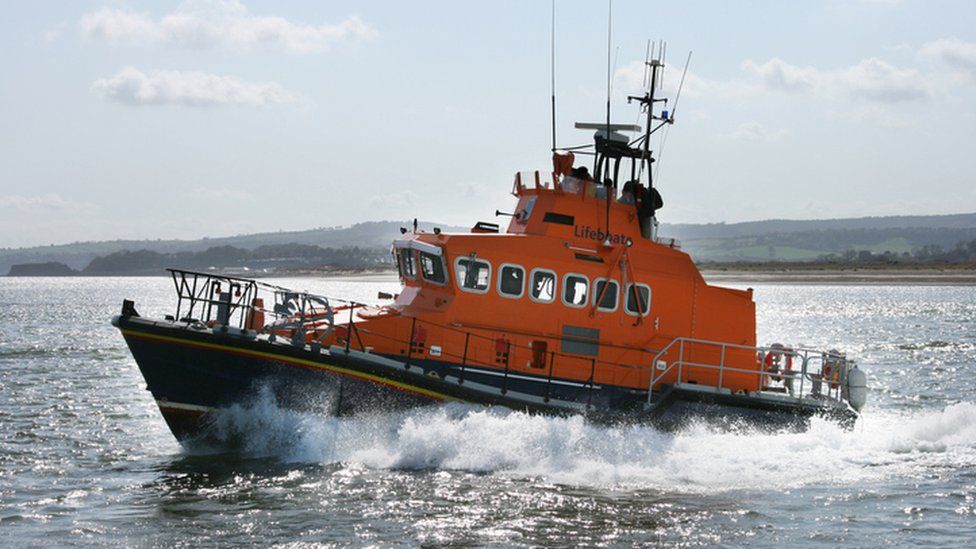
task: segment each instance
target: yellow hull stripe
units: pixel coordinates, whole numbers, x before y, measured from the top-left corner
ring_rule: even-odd
[[[210,349],[225,352],[263,358],[274,361],[291,363],[322,370],[379,384],[392,387],[431,398],[447,401],[459,399],[443,394],[386,378],[349,369],[308,360],[282,356],[276,354],[258,351],[246,350],[224,345],[191,341],[183,339],[140,332],[132,330],[120,329],[123,335],[141,339],[147,339],[176,344]]]

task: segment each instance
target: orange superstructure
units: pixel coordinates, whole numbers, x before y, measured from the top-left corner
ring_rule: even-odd
[[[462,358],[469,363],[534,374],[547,373],[552,359],[560,377],[588,381],[592,373],[594,383],[647,390],[653,357],[666,344],[679,336],[755,346],[755,310],[751,292],[707,285],[688,255],[679,249],[673,240],[652,240],[641,235],[636,205],[611,198],[607,208],[608,188],[591,180],[533,176],[517,176],[513,191],[519,202],[506,232],[411,233],[393,244],[404,288],[391,306],[361,311],[354,323],[360,333],[358,343],[378,354],[455,362]],[[759,376],[726,371],[721,385],[734,391],[758,390]],[[729,368],[755,371],[760,367],[753,352],[729,352],[724,361]],[[714,369],[685,370],[684,381],[718,386]],[[336,335],[341,339],[349,332],[339,329]],[[674,382],[666,376],[657,383]]]
[[[649,148],[652,133],[673,122],[673,113],[654,111],[665,100],[653,97],[662,62],[652,59],[648,64],[650,85],[644,95],[634,97],[647,117],[644,126],[607,122],[575,124],[578,129],[593,130],[593,144],[558,152],[553,146],[552,172],[516,173],[512,194],[518,199],[506,231],[490,223],[479,223],[465,234],[421,233],[415,229],[393,244],[403,289],[391,306],[358,312],[358,318],[332,336],[341,342],[355,334],[360,348],[392,358],[425,361],[445,375],[459,363],[523,373],[643,391],[676,381],[739,392],[763,390],[755,349],[755,310],[751,292],[710,286],[674,240],[658,238],[656,212],[663,204],[651,178],[654,159]],[[670,372],[663,349],[680,337],[713,343],[680,348],[682,370]],[[592,168],[576,164],[576,154],[592,155]],[[714,367],[695,368],[697,361]]]

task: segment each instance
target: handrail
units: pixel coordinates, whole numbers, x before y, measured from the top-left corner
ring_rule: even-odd
[[[215,322],[212,307],[227,304],[214,295],[214,282],[232,283],[249,288],[229,304],[229,316],[240,329],[249,329],[247,318],[256,311],[276,317],[278,322],[268,324],[255,332],[271,332],[294,329],[293,339],[310,331],[316,334],[324,332],[315,339],[320,340],[335,326],[334,314],[339,311],[349,310],[349,320],[340,325],[346,329],[343,346],[350,350],[353,333],[357,337],[360,349],[365,351],[367,347],[360,334],[389,339],[397,343],[409,343],[404,365],[409,369],[413,356],[412,344],[417,326],[424,324],[443,330],[464,335],[467,342],[464,354],[456,356],[464,364],[477,363],[468,355],[467,346],[476,340],[492,343],[496,338],[456,327],[404,315],[411,320],[412,329],[409,340],[403,341],[357,326],[354,321],[355,309],[368,306],[363,303],[333,298],[294,290],[256,280],[219,274],[168,268],[173,276],[177,291],[177,320],[199,320],[210,325]],[[631,369],[639,374],[648,368],[642,365],[601,360],[588,356],[549,351],[553,375],[558,376],[559,366],[573,360],[579,367],[590,366],[591,376],[583,383],[592,389],[595,384],[595,365]],[[263,307],[255,306],[253,299],[259,295],[259,290],[269,291],[275,295],[275,305]],[[531,347],[509,341],[507,345],[509,362],[514,351],[531,352]],[[585,341],[589,339],[543,335],[542,339],[557,341],[563,339]],[[277,308],[288,301],[295,305],[288,316]],[[191,317],[201,304],[205,306],[198,319]],[[323,314],[329,315],[326,327],[318,326]],[[637,352],[653,352],[653,349],[633,348]],[[331,302],[345,303],[336,309],[331,308]],[[187,311],[182,308],[187,302],[191,305]],[[316,302],[325,306],[315,308]],[[495,366],[490,363],[483,363],[484,366]]]
[[[499,369],[504,374],[503,387],[507,386],[510,375],[521,371],[515,357],[534,352],[532,345],[519,345],[505,337],[504,362],[479,359],[479,353],[472,350],[500,343],[495,332],[506,333],[503,329],[475,327],[475,331],[405,315],[412,323],[407,341],[355,324],[356,311],[367,304],[297,291],[255,280],[212,273],[168,269],[172,274],[178,297],[176,321],[202,321],[211,327],[236,325],[244,332],[271,334],[271,338],[284,334],[296,345],[305,345],[310,335],[313,347],[336,328],[335,313],[348,310],[349,319],[339,326],[346,331],[336,335],[345,351],[351,351],[354,336],[360,351],[370,352],[365,338],[377,338],[407,345],[403,366],[409,370],[415,357],[418,327],[426,325],[442,331],[463,335],[463,352],[458,345],[445,344],[438,355],[460,364],[459,384],[464,382],[466,367],[474,365]],[[842,396],[841,379],[823,376],[828,359],[835,370],[844,374],[854,363],[842,356],[804,348],[790,349],[746,345],[677,336],[660,349],[634,348],[634,352],[654,354],[650,364],[638,360],[630,363],[602,360],[598,356],[549,350],[545,352],[539,366],[546,383],[545,398],[549,398],[554,378],[576,381],[586,392],[586,403],[591,405],[594,392],[600,390],[596,374],[628,378],[636,374],[639,384],[646,370],[648,377],[647,404],[652,405],[655,387],[677,370],[676,382],[683,382],[687,368],[718,371],[717,388],[724,388],[727,373],[757,376],[757,391],[769,389],[769,380],[773,375],[783,381],[783,391],[798,398],[812,394],[838,399]],[[746,350],[757,353],[759,361],[771,354],[802,360],[800,371],[769,372],[760,363],[755,370],[727,364],[729,350]],[[696,345],[710,346],[718,350],[718,365],[705,363],[686,354]],[[267,308],[259,298],[261,291],[272,293],[274,301]],[[541,339],[555,343],[574,338],[554,335],[540,335]],[[251,322],[258,313],[276,318],[272,323]],[[810,368],[817,359],[821,361],[819,369]],[[807,391],[805,380],[810,380],[813,390]],[[476,340],[490,345],[474,347]],[[827,388],[826,395],[819,391],[825,384]],[[333,310],[332,303],[343,303]],[[797,378],[800,390],[794,391]],[[677,360],[667,360],[676,353]],[[213,307],[218,310],[215,321]]]
[[[330,299],[320,295],[292,290],[256,280],[214,273],[206,273],[177,269],[167,269],[171,274],[177,294],[177,305],[174,320],[199,321],[211,326],[235,327],[241,330],[272,332],[279,330],[293,329],[303,335],[306,328],[328,333],[334,325],[334,312],[331,303],[335,301],[346,303],[348,307],[363,306],[354,302]],[[271,316],[276,321],[255,327],[257,314]],[[268,307],[263,305],[262,290],[271,294],[273,301]]]
[[[787,348],[780,346],[754,346],[686,337],[676,337],[655,354],[651,365],[652,371],[648,386],[647,407],[653,404],[654,388],[677,368],[676,383],[682,383],[684,367],[718,371],[718,382],[715,388],[724,389],[724,373],[730,372],[757,376],[757,392],[764,392],[770,387],[769,380],[781,381],[785,392],[798,400],[807,397],[829,398],[840,401],[846,398],[843,387],[847,372],[855,366],[855,362],[834,351],[824,351],[802,347],[796,348]],[[719,365],[699,362],[685,357],[686,344],[718,347],[720,354]],[[758,363],[757,369],[745,369],[726,365],[728,348],[755,352]],[[771,356],[787,357],[790,362],[794,359],[800,359],[800,370],[793,369],[789,363],[781,370],[772,371],[766,368],[765,361]],[[673,350],[678,345],[677,359],[667,363],[662,370],[659,365]],[[820,360],[820,369],[810,368],[816,360]],[[808,391],[805,385],[806,380],[812,382]],[[794,385],[799,379],[799,387]],[[826,384],[826,392],[822,391]]]

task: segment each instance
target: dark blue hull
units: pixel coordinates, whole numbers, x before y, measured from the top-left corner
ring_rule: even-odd
[[[286,341],[194,328],[185,324],[122,316],[112,321],[122,332],[156,402],[174,435],[182,442],[205,434],[214,411],[252,401],[261,392],[271,392],[279,407],[335,415],[394,411],[439,402],[456,400],[555,415],[582,414],[594,420],[608,422],[652,422],[666,428],[679,427],[694,417],[723,422],[756,422],[776,427],[787,426],[802,428],[811,416],[825,411],[821,408],[788,403],[764,402],[736,395],[717,395],[677,387],[659,391],[648,407],[646,391],[502,370],[471,367],[430,359],[404,361],[404,357],[389,357],[343,349],[292,345]]]

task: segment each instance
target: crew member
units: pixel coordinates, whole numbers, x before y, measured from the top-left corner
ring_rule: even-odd
[[[656,223],[655,215],[657,210],[663,207],[663,199],[655,187],[648,188],[637,182],[636,189],[636,201],[637,211],[641,233],[644,238],[652,239],[654,235],[653,227]]]
[[[634,180],[629,180],[623,185],[620,197],[618,202],[629,204],[635,204],[636,201],[635,197],[639,183]]]
[[[582,180],[591,180],[592,178],[586,166],[581,166],[570,169],[570,175],[578,178]]]

